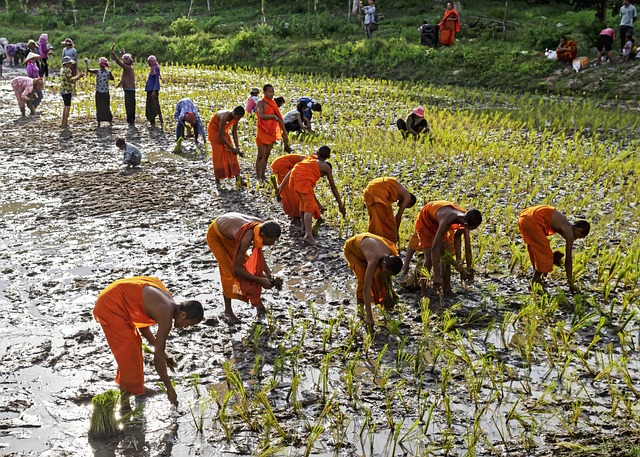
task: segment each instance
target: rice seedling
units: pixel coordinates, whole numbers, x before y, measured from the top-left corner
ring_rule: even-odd
[[[117,436],[120,432],[115,415],[115,409],[120,396],[120,391],[110,390],[96,395],[92,399],[93,410],[90,421],[89,436],[95,439],[107,439]]]

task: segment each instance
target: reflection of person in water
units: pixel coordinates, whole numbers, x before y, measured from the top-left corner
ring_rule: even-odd
[[[127,395],[142,395],[148,392],[144,385],[144,377],[141,334],[154,349],[154,366],[165,387],[170,403],[178,405],[177,396],[167,371],[168,360],[165,351],[167,337],[172,327],[185,328],[199,323],[203,317],[203,307],[198,301],[187,301],[177,305],[172,296],[159,279],[142,276],[117,280],[105,288],[99,295],[93,311],[94,317],[101,325],[118,366],[116,380],[122,392]],[[154,337],[149,327],[157,324],[158,329]]]

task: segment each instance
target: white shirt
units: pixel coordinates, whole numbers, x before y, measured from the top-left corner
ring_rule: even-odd
[[[297,114],[299,114],[299,112],[295,109],[286,113],[283,117],[283,121],[286,123],[290,123],[297,122]]]
[[[365,15],[364,20],[364,24],[369,24],[375,22],[375,10],[376,10],[375,6],[365,6],[364,9]]]

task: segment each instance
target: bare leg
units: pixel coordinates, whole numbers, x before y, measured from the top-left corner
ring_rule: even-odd
[[[401,280],[408,274],[413,256],[414,256],[415,250],[411,249],[412,248],[407,247],[406,255],[404,260],[402,269],[400,273],[399,280]]]
[[[68,127],[68,121],[70,110],[70,106],[64,106],[63,110],[62,119],[62,127]]]
[[[264,145],[258,146],[258,152],[256,160],[256,176],[258,180],[265,181],[265,175],[268,158],[273,147],[273,143],[268,145]]]
[[[225,296],[224,299],[225,308],[225,312],[224,313],[227,318],[231,324],[239,324],[241,321],[235,315],[232,309],[231,303],[231,299]]]
[[[431,248],[425,248],[423,253],[424,257],[424,267],[429,273],[432,269]],[[421,290],[421,294],[423,298],[427,296],[428,289],[426,281],[426,278],[421,278],[420,280]]]
[[[239,187],[247,187],[247,183],[244,181],[240,175],[237,175],[236,178],[236,185]]]
[[[443,268],[443,292],[445,296],[453,296],[453,294],[451,286],[451,266],[449,265],[444,265]]]
[[[313,237],[312,228],[312,216],[313,216],[311,212],[303,212],[301,213],[304,225],[305,234],[303,240],[307,243],[311,245],[316,245],[317,243]]]
[[[259,317],[265,316],[267,311],[262,302],[261,300],[256,307],[256,316]]]

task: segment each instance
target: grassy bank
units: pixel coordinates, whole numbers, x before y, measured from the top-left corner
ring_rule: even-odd
[[[233,1],[226,3],[214,0],[208,11],[206,2],[196,2],[188,19],[189,2],[119,2],[108,11],[103,25],[104,2],[75,2],[77,11],[66,1],[54,6],[41,5],[28,12],[0,10],[0,27],[12,43],[36,38],[44,31],[49,33],[57,58],[61,42],[67,35],[75,39],[80,56],[106,55],[112,42],[131,52],[139,59],[154,53],[161,61],[254,67],[266,67],[292,72],[369,77],[517,91],[537,91],[614,98],[619,95],[629,99],[639,99],[640,90],[629,82],[639,65],[616,63],[607,68],[590,69],[579,74],[545,58],[541,53],[546,48],[554,48],[563,34],[578,42],[580,55],[595,57],[593,47],[599,29],[592,11],[576,12],[566,4],[530,5],[524,1],[509,2],[507,35],[503,42],[500,21],[504,16],[504,1],[466,1],[462,9],[462,30],[454,47],[427,48],[419,45],[418,27],[424,19],[436,24],[442,17],[443,4],[430,1],[419,5],[403,0],[378,2],[378,12],[385,16],[373,40],[366,41],[357,17],[348,17],[346,4],[331,1],[315,6],[312,2],[291,5],[284,2],[266,3],[264,24],[258,1],[250,4]],[[618,19],[609,15],[609,25],[616,27]]]

